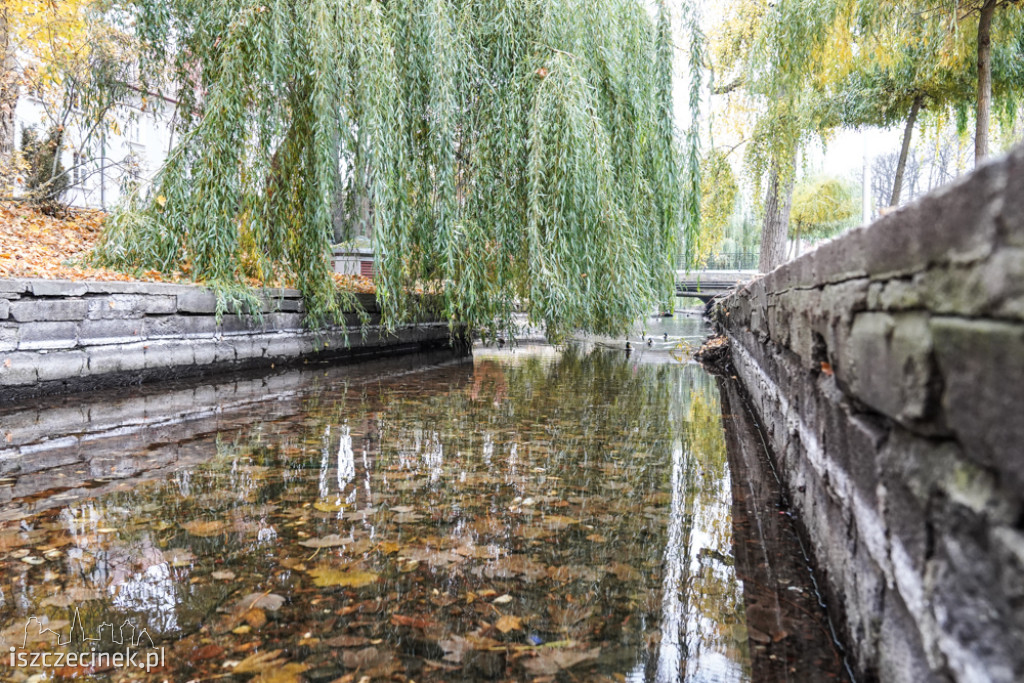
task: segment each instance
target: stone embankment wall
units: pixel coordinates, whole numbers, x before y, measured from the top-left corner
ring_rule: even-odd
[[[380,315],[373,295],[358,295],[371,320],[364,337],[357,314],[346,317],[347,326],[311,331],[302,327],[303,305],[298,291],[286,289],[270,290],[265,297],[262,318],[225,314],[218,321],[216,297],[212,291],[197,286],[151,283],[93,282],[0,279],[0,404],[30,396],[299,362],[305,360],[385,355],[450,345],[449,329],[446,323],[426,322],[385,333],[379,326]]]
[[[714,319],[730,339],[732,365],[756,413],[825,580],[837,620],[845,631],[856,670],[885,681],[1024,681],[1024,147],[1009,156],[989,163],[962,181],[838,239],[750,283],[715,307]]]

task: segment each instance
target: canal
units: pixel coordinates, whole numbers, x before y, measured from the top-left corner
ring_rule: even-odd
[[[422,357],[99,394],[4,408],[0,427],[0,626],[5,680],[23,681],[89,675],[91,680],[432,681],[490,680],[663,681],[823,680],[840,676],[842,664],[784,501],[755,451],[756,433],[722,428],[744,411],[741,399],[689,358],[707,331],[698,319],[650,319],[644,339],[592,341],[555,348],[541,344],[475,349],[473,358]],[[87,653],[41,669],[20,664],[39,651]],[[139,651],[138,667],[116,666],[110,656],[129,647]]]

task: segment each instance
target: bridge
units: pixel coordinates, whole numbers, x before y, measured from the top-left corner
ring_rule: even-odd
[[[708,270],[692,271],[678,270],[676,274],[676,296],[697,298],[706,303],[713,298],[726,293],[738,284],[753,279],[758,273],[754,270]]]

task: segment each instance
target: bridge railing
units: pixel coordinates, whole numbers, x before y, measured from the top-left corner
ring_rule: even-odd
[[[711,255],[703,269],[706,270],[756,270],[758,267],[759,255],[757,252],[724,252]]]
[[[694,270],[752,270],[756,271],[758,268],[759,256],[758,252],[724,252],[711,255],[708,259],[707,263]],[[681,260],[677,265],[677,270],[687,270],[685,262]]]

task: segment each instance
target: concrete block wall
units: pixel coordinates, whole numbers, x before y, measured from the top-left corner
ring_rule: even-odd
[[[989,163],[957,183],[841,237],[751,283],[718,304],[712,315],[730,340],[732,363],[753,404],[826,582],[836,616],[847,635],[854,664],[867,677],[890,681],[1024,681],[1024,147]]]
[[[216,318],[217,299],[213,291],[197,286],[154,283],[143,283],[0,279],[0,404],[31,396],[297,362],[303,359],[385,354],[449,345],[450,334],[446,323],[426,322],[385,333],[380,326],[380,313],[373,295],[359,295],[361,304],[371,318],[364,338],[358,314],[346,316],[347,326],[311,331],[302,328],[304,310],[299,291],[287,289],[269,290],[264,297],[262,319],[230,314]]]

